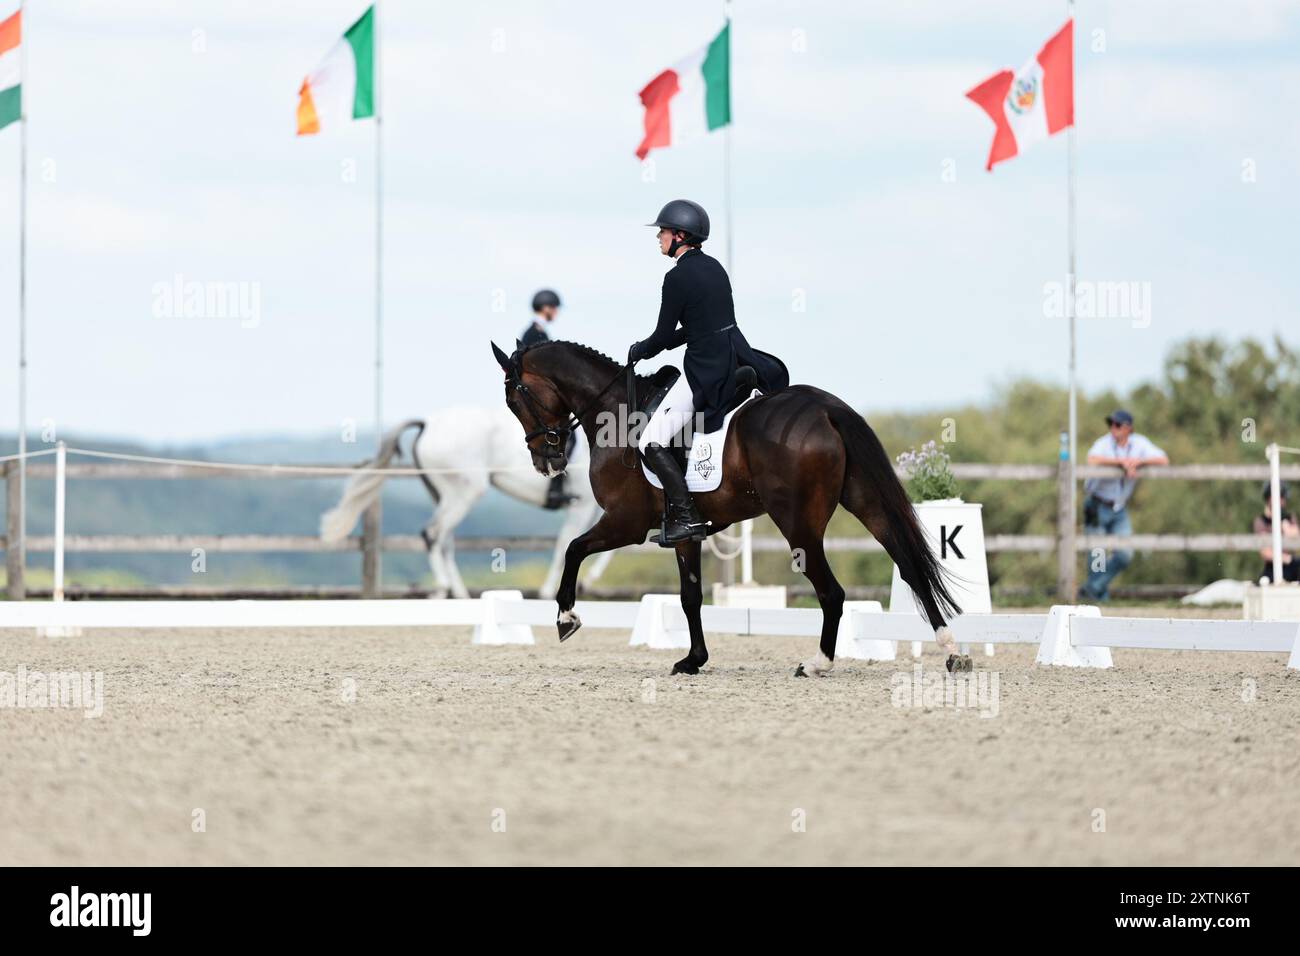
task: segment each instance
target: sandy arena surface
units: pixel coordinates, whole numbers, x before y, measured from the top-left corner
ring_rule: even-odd
[[[888,664],[841,661],[830,678],[795,680],[794,665],[814,651],[813,639],[711,636],[712,662],[699,677],[668,677],[674,654],[627,648],[627,633],[584,630],[562,646],[540,628],[537,647],[471,647],[467,628],[255,632],[99,631],[60,640],[0,630],[0,671],[103,671],[104,711],[94,720],[75,710],[0,709],[0,862],[11,864],[632,864],[1227,864],[1300,864],[1300,673],[1287,671],[1283,655],[1117,650],[1112,671],[1039,668],[1029,647],[1005,648],[976,666],[998,677],[997,709],[897,706],[913,676],[911,658]],[[941,663],[933,648],[922,660],[928,675]]]

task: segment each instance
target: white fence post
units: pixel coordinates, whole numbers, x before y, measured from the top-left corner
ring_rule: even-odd
[[[501,623],[498,619],[499,604],[506,602],[523,602],[522,592],[518,590],[489,590],[481,593],[479,600],[482,610],[481,622],[474,626],[471,643],[477,645],[534,644],[535,640],[531,625],[516,623]]]
[[[1040,645],[1035,662],[1042,665],[1107,668],[1112,666],[1111,648],[1107,647],[1074,646],[1071,635],[1071,621],[1077,617],[1102,617],[1100,608],[1093,606],[1072,606],[1058,605],[1052,607],[1045,622]]]
[[[1272,517],[1271,525],[1272,539],[1272,557],[1273,585],[1283,584],[1282,557],[1282,515],[1280,493],[1280,449],[1276,442],[1266,448],[1270,466],[1271,505]]]
[[[64,441],[58,441],[56,455],[55,522],[53,600],[59,602],[64,601],[64,557],[66,482],[66,447]]]
[[[883,607],[880,601],[845,601],[842,615],[838,627],[836,650],[836,658],[884,661],[894,661],[897,655],[897,641],[868,637],[872,633],[871,620],[873,615],[883,615]]]
[[[649,594],[641,598],[628,646],[645,646],[651,649],[684,649],[690,647],[689,630],[670,627],[665,623],[665,610],[681,605],[679,595]]]

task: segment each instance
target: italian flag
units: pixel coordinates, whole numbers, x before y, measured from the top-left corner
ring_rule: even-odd
[[[643,160],[651,149],[678,144],[701,133],[710,132],[728,124],[731,119],[729,80],[729,22],[710,43],[659,74],[640,91],[640,99],[645,108],[644,126],[645,135],[635,154]]]
[[[318,134],[323,122],[327,129],[342,125],[348,119],[356,120],[374,116],[374,9],[373,4],[344,34],[321,63],[302,83],[297,111],[297,135]]]
[[[21,78],[20,46],[21,34],[21,9],[0,22],[0,129],[20,119],[22,110],[21,105]]]
[[[1018,73],[1004,69],[965,94],[992,118],[996,129],[986,168],[990,171],[996,163],[1015,157],[1028,146],[1074,124],[1073,77],[1073,22],[1071,18]]]

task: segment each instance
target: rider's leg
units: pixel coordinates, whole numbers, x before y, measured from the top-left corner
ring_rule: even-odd
[[[644,460],[663,486],[665,501],[664,529],[658,543],[666,548],[682,541],[702,538],[707,524],[700,515],[687,488],[684,473],[668,447],[695,415],[690,388],[683,375],[672,387],[655,413],[646,424],[638,443]]]
[[[565,490],[565,474],[560,474],[551,479],[548,486],[546,500],[544,506],[547,510],[560,510],[570,503],[571,497]]]

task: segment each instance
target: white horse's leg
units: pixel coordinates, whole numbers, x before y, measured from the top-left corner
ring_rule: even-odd
[[[568,539],[557,538],[553,552],[553,557],[546,576],[538,591],[538,598],[544,600],[553,600],[557,592],[561,575],[563,570],[564,556],[567,547]]]
[[[451,580],[452,594],[454,598],[467,599],[471,596],[469,591],[459,571],[455,556],[455,540],[454,533],[450,532],[444,536],[443,552],[448,575]]]
[[[553,599],[557,593],[563,570],[566,549],[572,540],[591,526],[597,509],[594,500],[588,499],[575,501],[566,509],[565,520],[557,535],[551,564],[546,577],[539,590],[539,598],[546,600]]]
[[[430,569],[433,579],[435,596],[446,597],[450,591],[450,581],[446,572],[444,559],[439,549],[430,544],[427,553]]]
[[[427,417],[425,430],[413,447],[414,464],[426,470],[429,483],[436,488],[437,507],[424,532],[431,572],[436,587],[446,594],[458,597],[468,596],[454,562],[454,550],[448,546],[456,527],[486,490],[488,483],[486,470],[491,464],[485,438],[496,418],[495,413],[486,409],[452,408],[442,410]]]
[[[433,581],[433,597],[448,597],[451,585],[441,550],[435,542],[440,522],[438,516],[439,506],[436,502],[429,521],[422,530],[421,535],[425,542],[427,557]],[[439,479],[435,484],[439,502],[444,494],[451,495],[451,489],[446,487],[447,482]]]
[[[598,553],[590,564],[584,578],[585,584],[593,584],[597,582],[604,573],[613,557],[616,552],[613,550]]]
[[[426,529],[431,568],[439,587],[448,589],[454,598],[467,598],[469,594],[455,564],[453,538],[455,529],[468,513],[479,494],[466,488],[462,484],[449,482],[439,489],[442,494],[440,506],[433,520]]]

